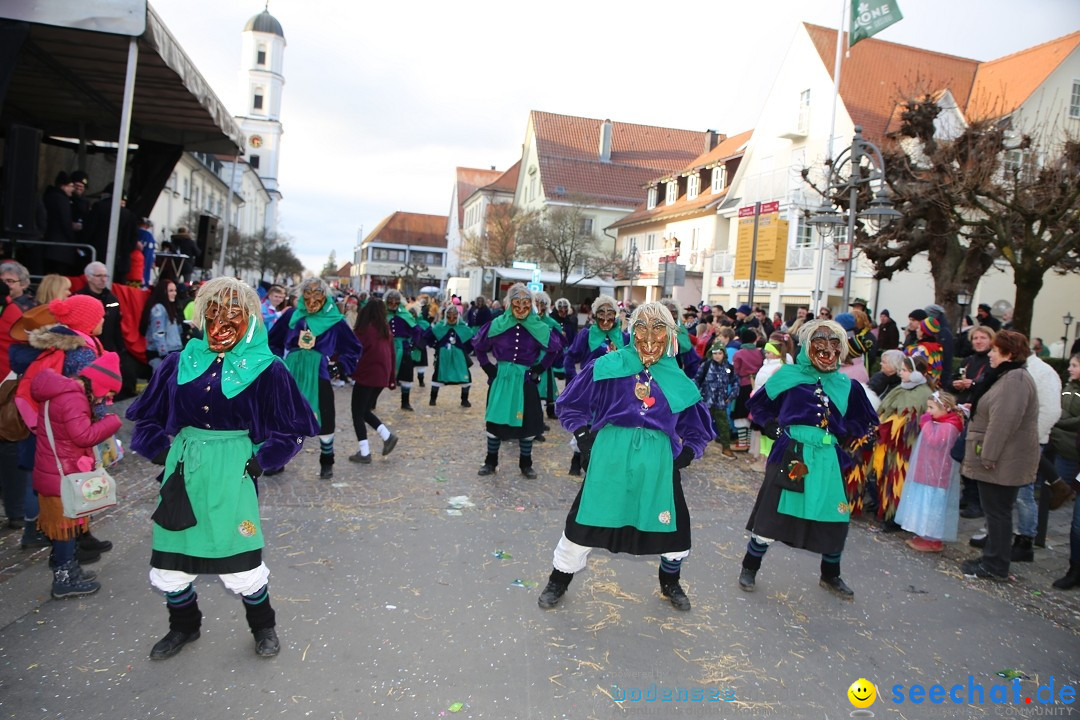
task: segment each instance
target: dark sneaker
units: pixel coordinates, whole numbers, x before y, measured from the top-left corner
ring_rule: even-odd
[[[822,577],[819,584],[824,588],[844,599],[852,602],[854,598],[854,592],[840,577],[826,578]]]
[[[969,538],[969,546],[980,549],[985,548],[987,541],[987,533],[984,531]]]
[[[491,465],[485,464],[481,468],[478,472],[478,476],[488,476],[494,474],[496,471],[496,467]]]
[[[465,408],[471,408],[472,406],[471,402],[467,399],[462,399],[460,405]]]
[[[97,552],[87,551],[80,547],[76,547],[75,554],[75,561],[81,565],[91,564],[100,560],[101,554]]]
[[[363,464],[369,464],[373,461],[370,454],[364,455],[359,452],[349,456],[348,459],[351,462]]]
[[[100,584],[93,580],[85,579],[79,566],[74,560],[52,570],[54,577],[51,592],[53,598],[58,599],[88,595],[95,593],[101,588]]]
[[[113,545],[112,541],[106,541],[100,540],[95,537],[89,532],[78,536],[77,543],[78,547],[84,550],[92,552],[103,553],[112,549]]]
[[[1008,582],[1010,578],[1006,575],[1004,576],[993,573],[984,566],[981,559],[968,560],[963,562],[961,568],[962,572],[966,577],[970,577],[982,579],[990,579],[999,582]]]
[[[197,629],[190,633],[186,633],[176,630],[172,630],[154,645],[149,656],[151,660],[161,660],[169,658],[175,655],[187,644],[199,639],[201,632]]]
[[[382,449],[382,455],[385,456],[390,454],[395,448],[398,441],[398,436],[391,432],[390,436],[385,440]]]
[[[750,592],[754,592],[756,585],[756,572],[744,567],[741,571],[739,578],[739,586],[743,591]]]
[[[691,610],[691,602],[681,587],[680,583],[676,582],[661,585],[661,594],[670,601],[671,605],[677,610],[685,612]]]
[[[51,541],[36,527],[36,523],[26,525],[24,529],[20,545],[23,550],[47,547],[51,547]]]
[[[527,467],[520,468],[521,473],[525,478],[530,479],[537,479],[537,473],[531,466]]]
[[[566,592],[569,586],[549,580],[545,588],[540,595],[537,602],[539,607],[543,609],[549,609],[553,608],[559,603]]]
[[[257,630],[253,633],[256,646],[256,654],[261,657],[272,657],[277,655],[280,650],[280,643],[274,627]]]
[[[328,480],[333,478],[333,465],[325,465],[320,467],[320,471],[319,478],[322,480]]]

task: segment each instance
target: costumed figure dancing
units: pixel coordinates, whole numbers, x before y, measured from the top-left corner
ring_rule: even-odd
[[[567,515],[564,531],[556,547],[549,581],[538,600],[540,608],[550,609],[559,603],[575,573],[583,570],[592,547],[639,555],[660,554],[659,580],[661,593],[677,610],[688,611],[692,604],[679,583],[681,566],[691,549],[690,515],[681,486],[680,471],[702,455],[713,435],[709,413],[697,388],[675,362],[677,324],[663,305],[653,302],[640,305],[630,317],[632,344],[593,360],[567,387],[557,405],[559,420],[575,437],[584,456],[585,479]]]
[[[600,295],[593,302],[591,307],[593,322],[586,331],[578,332],[569,348],[564,354],[564,371],[568,385],[578,373],[578,368],[584,368],[589,362],[608,353],[617,351],[627,345],[627,337],[617,322],[618,312],[616,300],[608,295]],[[575,437],[571,442],[573,453],[569,475],[580,476],[582,472],[582,456]]]
[[[238,280],[221,276],[203,285],[195,300],[195,322],[206,329],[203,337],[190,340],[182,351],[169,354],[158,367],[145,390],[128,409],[126,417],[135,423],[130,446],[138,453],[164,467],[160,501],[154,515],[150,583],[166,595],[170,631],[154,645],[149,657],[156,660],[169,658],[200,637],[201,616],[193,583],[199,574],[217,574],[228,589],[241,596],[258,656],[276,656],[280,647],[268,591],[269,570],[261,558],[264,545],[256,483],[264,467],[281,467],[302,449],[304,437],[316,435],[319,428],[311,408],[285,365],[270,351],[256,291]]]
[[[497,469],[499,447],[503,440],[517,439],[519,446],[519,467],[522,475],[531,479],[536,477],[531,455],[533,440],[543,430],[543,416],[538,389],[539,378],[550,366],[562,348],[560,333],[554,331],[533,312],[533,295],[525,286],[519,283],[509,288],[506,298],[507,310],[478,330],[472,341],[477,359],[489,379],[486,419],[487,454],[478,476],[492,475]]]
[[[415,361],[419,359],[418,349],[422,340],[423,329],[418,323],[416,318],[403,306],[401,293],[396,290],[388,290],[383,299],[386,305],[388,326],[394,339],[395,351],[394,357],[396,365],[395,370],[396,378],[401,390],[401,410],[413,411],[410,401],[410,397],[413,381]]]
[[[313,410],[319,426],[320,457],[320,479],[330,479],[333,475],[336,418],[333,380],[351,376],[362,353],[362,347],[344,317],[332,301],[330,287],[321,278],[309,278],[301,283],[297,306],[285,311],[269,332],[268,343],[274,354],[284,358],[284,362]],[[283,466],[267,467],[267,475],[281,473]]]
[[[764,389],[750,397],[749,405],[754,417],[775,441],[766,464],[765,477],[746,527],[751,534],[738,583],[744,591],[753,591],[764,554],[775,540],[822,555],[820,585],[850,601],[855,593],[841,578],[840,561],[848,530],[851,504],[846,494],[843,475],[852,462],[845,448],[872,433],[878,419],[862,387],[837,370],[847,351],[846,331],[832,320],[815,320],[804,324],[799,333],[801,350],[795,364],[781,366],[766,382]]]
[[[470,367],[472,363],[467,356],[473,351],[471,341],[476,329],[470,328],[461,318],[458,306],[448,302],[442,312],[442,318],[424,332],[425,345],[434,349],[434,368],[429,401],[429,406],[436,406],[440,388],[445,385],[456,385],[461,387],[460,405],[466,408],[471,407],[469,396],[471,385]]]

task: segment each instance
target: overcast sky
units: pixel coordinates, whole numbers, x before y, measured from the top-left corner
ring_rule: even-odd
[[[547,0],[542,3],[490,0],[366,2],[319,0],[271,0],[269,10],[281,23],[286,39],[279,188],[283,192],[279,228],[294,238],[294,249],[309,268],[318,269],[334,249],[341,264],[350,258],[362,227],[365,234],[396,210],[447,215],[457,166],[506,169],[519,159],[529,110],[733,134],[753,127],[799,20],[836,28],[842,11],[840,0],[718,0],[708,3],[665,3],[636,0]],[[1080,29],[1080,0],[898,0],[905,18],[875,37],[981,61],[997,58]],[[168,27],[232,113],[240,114],[241,36],[246,20],[264,9],[262,0],[150,0]]]

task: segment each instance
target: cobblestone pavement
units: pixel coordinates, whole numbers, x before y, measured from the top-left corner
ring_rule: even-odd
[[[967,683],[968,674],[989,689],[1007,668],[1023,672],[1020,692],[1030,696],[1042,682],[1077,685],[1080,592],[1053,591],[1049,585],[1067,567],[1069,506],[1052,513],[1048,549],[1036,551],[1036,563],[1013,564],[1014,582],[1002,585],[963,579],[958,562],[977,552],[958,542],[942,555],[920,555],[905,547],[906,533],[883,535],[865,521],[854,522],[844,557],[844,577],[857,591],[855,603],[841,603],[817,586],[817,557],[781,547],[769,551],[754,595],[739,592],[735,581],[747,534],[742,530],[761,477],[743,460],[725,461],[713,450],[684,473],[684,485],[694,524],[694,551],[684,567],[684,584],[695,606],[690,613],[677,613],[658,595],[655,559],[595,553],[557,610],[544,612],[535,607],[567,509],[580,485],[569,475],[569,435],[555,424],[533,451],[537,480],[520,477],[514,444],[504,444],[498,474],[477,477],[484,452],[482,381],[473,389],[473,409],[460,408],[456,389],[443,389],[437,408],[427,405],[428,389],[413,388],[413,413],[400,411],[398,392],[384,392],[376,412],[402,440],[385,458],[373,432],[371,465],[347,462],[355,447],[347,387],[336,390],[338,428],[334,479],[318,480],[318,444],[310,441],[284,474],[260,481],[271,589],[283,642],[282,655],[269,662],[254,659],[239,603],[210,578],[199,581],[204,637],[169,662],[151,663],[145,654],[166,628],[163,604],[146,583],[150,515],[156,498],[155,467],[131,455],[119,465],[120,505],[96,521],[96,533],[117,543],[97,566],[104,588],[97,596],[67,601],[48,600],[47,551],[21,551],[14,532],[0,534],[0,718],[156,718],[365,717],[584,718],[691,715],[815,718],[848,716],[847,686],[862,676],[879,684],[878,716],[962,718],[1003,715],[1007,708],[974,703],[925,709],[884,701],[895,684]],[[735,700],[668,703],[619,700],[620,693],[653,685],[732,692]],[[977,521],[961,520],[962,540],[978,527]]]

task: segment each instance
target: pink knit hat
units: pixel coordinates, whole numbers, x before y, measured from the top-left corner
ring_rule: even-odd
[[[55,299],[49,303],[49,309],[58,322],[72,329],[88,334],[103,320],[105,313],[104,307],[101,302],[90,296],[77,294],[64,299]]]
[[[119,392],[122,386],[122,380],[120,370],[120,360],[118,354],[114,352],[106,352],[93,362],[82,369],[78,374],[90,380],[92,394],[98,398],[104,397],[110,392]]]

